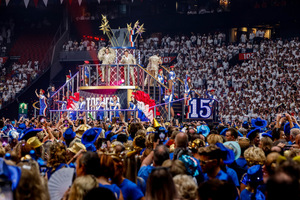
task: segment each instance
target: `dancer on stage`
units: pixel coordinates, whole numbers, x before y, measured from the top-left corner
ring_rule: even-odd
[[[110,105],[110,109],[112,110],[116,110],[121,109],[121,106],[116,95],[114,95],[111,100]],[[119,117],[119,111],[113,111],[111,117]]]
[[[133,83],[133,86],[135,86],[134,68],[134,67],[135,66],[131,66],[137,64],[136,63],[136,60],[133,55],[128,52],[128,50],[125,50],[121,60],[120,63],[123,64],[124,64],[124,76],[127,84],[128,73],[127,75],[128,71],[128,65],[131,65],[130,68],[129,84],[130,86],[130,75]]]
[[[173,101],[173,95],[171,90],[169,89],[167,89],[164,97],[165,101],[166,105],[165,103],[165,108],[168,113],[168,111],[169,102],[171,102]],[[170,109],[171,117],[171,121],[172,121],[174,117],[174,113],[173,106],[172,108],[173,103],[170,103]]]
[[[159,69],[158,79],[161,84],[164,84],[164,79],[163,70],[161,69]],[[161,87],[161,94],[163,97],[164,91],[164,87]]]
[[[210,104],[209,102],[210,107],[213,107],[214,102],[217,101],[215,94],[215,90],[213,89],[211,90],[206,92],[207,97],[210,99]]]
[[[188,100],[191,98],[191,94],[192,86],[191,79],[188,75],[188,71],[186,71],[186,76],[184,84],[185,86],[184,101],[184,105],[187,105]]]
[[[156,54],[152,56],[149,58],[149,62],[147,68],[147,69],[151,75],[155,77],[157,80],[158,76],[158,69],[160,64],[162,64],[162,61],[160,55],[159,57],[159,53],[156,53]],[[144,85],[147,85],[147,81],[148,81],[149,76],[148,74],[144,82]],[[151,79],[150,85],[152,85],[153,80]]]
[[[101,70],[102,68],[102,82],[107,81],[108,85],[110,82],[111,64],[115,64],[114,63],[116,56],[116,52],[112,49],[108,47],[103,47],[98,53],[98,59],[103,62],[102,63]],[[107,67],[107,80],[105,80],[105,67]]]
[[[168,86],[170,90],[171,90],[173,95],[174,95],[174,87],[176,80],[176,75],[174,71],[173,72],[174,66],[170,66],[169,76],[168,85],[170,86]]]
[[[45,95],[44,96],[45,92],[43,89],[40,89],[39,94],[37,92],[37,88],[35,91],[36,96],[40,99],[39,100],[40,106],[39,115],[44,116],[46,116],[47,105],[46,101],[47,99]]]
[[[90,107],[96,107],[96,110],[98,110],[97,113],[96,119],[99,120],[103,121],[104,119],[104,111],[102,110],[105,110],[106,104],[104,99],[103,96],[99,96],[97,103],[93,106]]]
[[[79,116],[82,117],[86,114],[85,113],[83,110],[86,110],[86,101],[85,101],[83,96],[81,96],[79,100],[79,109],[80,113],[79,111]]]
[[[131,96],[131,101],[129,103],[129,109],[131,109],[135,110],[137,107],[137,103],[135,99],[134,100],[134,96]],[[129,112],[131,113],[131,118],[133,118],[135,112],[133,111]]]
[[[85,65],[84,63],[83,71],[85,82],[85,86],[88,86],[89,84],[89,73],[90,75],[89,70],[89,65],[88,67],[89,61],[84,61]]]

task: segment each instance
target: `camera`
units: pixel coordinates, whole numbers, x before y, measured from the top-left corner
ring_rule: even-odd
[[[164,141],[166,136],[166,132],[165,128],[161,127],[158,127],[155,132],[155,143],[158,139],[159,141],[159,142],[161,145]]]

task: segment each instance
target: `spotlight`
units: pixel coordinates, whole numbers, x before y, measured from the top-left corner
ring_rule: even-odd
[[[125,82],[124,79],[121,79],[121,83],[124,83]]]

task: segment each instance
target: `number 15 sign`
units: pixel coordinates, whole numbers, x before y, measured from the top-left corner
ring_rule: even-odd
[[[207,99],[191,98],[193,99],[189,100],[189,111],[187,116],[189,119],[196,118],[206,118],[204,119],[211,118],[212,116],[212,109],[210,105],[211,103],[212,105],[212,101],[211,99]]]

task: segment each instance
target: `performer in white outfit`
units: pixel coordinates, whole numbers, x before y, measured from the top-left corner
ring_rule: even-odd
[[[133,55],[128,52],[128,50],[125,50],[120,62],[122,64],[124,64],[124,73],[126,82],[127,84],[128,73],[127,75],[128,71],[128,65],[132,65],[130,67],[130,72],[129,72],[132,79],[133,85],[134,87],[135,85],[134,69],[134,65],[133,67],[132,64],[136,65],[136,60]],[[129,78],[129,86],[130,84],[130,76]]]
[[[158,55],[160,54],[156,54],[154,55],[149,58],[149,62],[147,68],[147,69],[151,75],[155,77],[157,80],[158,76],[158,69],[160,64],[162,64],[162,61],[160,56]],[[147,85],[147,81],[148,81],[149,76],[148,74],[144,82],[144,85]],[[152,85],[153,80],[151,80],[150,85]]]
[[[111,66],[108,65],[113,64],[114,64],[115,58],[116,58],[116,54],[115,50],[112,49],[107,47],[103,47],[98,53],[98,59],[103,62],[102,63],[101,70],[102,68],[102,82],[104,82],[105,72],[105,67],[107,67],[107,82],[109,85],[110,81],[110,74]],[[107,64],[107,66],[104,65]]]

